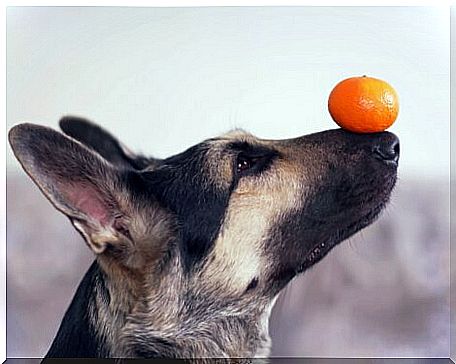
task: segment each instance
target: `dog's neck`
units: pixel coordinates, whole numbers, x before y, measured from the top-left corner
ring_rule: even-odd
[[[226,309],[222,310],[204,299],[198,300],[193,297],[190,302],[179,302],[176,296],[176,287],[170,286],[168,290],[161,290],[161,297],[145,297],[128,312],[119,308],[120,304],[113,299],[122,293],[116,292],[119,288],[111,286],[98,263],[94,262],[82,281],[64,318],[55,339],[46,357],[169,357],[173,358],[230,357],[265,357],[269,354],[270,342],[268,331],[268,323],[271,304],[266,309],[233,313]]]
[[[102,285],[104,281],[102,274],[96,261],[91,266],[81,282],[71,303],[65,314],[55,338],[46,356],[52,358],[59,358],[104,357],[109,355],[104,340],[97,335],[93,325],[91,315],[92,307],[96,307],[96,298],[94,294],[95,287]]]

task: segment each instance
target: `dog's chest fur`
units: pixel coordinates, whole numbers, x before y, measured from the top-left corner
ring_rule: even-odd
[[[205,296],[199,297],[189,294],[189,297],[179,297],[175,291],[176,287],[163,281],[159,291],[151,291],[149,296],[145,295],[142,299],[135,299],[135,305],[127,310],[125,303],[119,300],[121,294],[98,276],[95,286],[94,299],[88,305],[90,324],[95,329],[100,344],[106,348],[109,357],[148,357],[193,358],[216,357],[220,358],[245,357],[268,357],[270,349],[270,339],[268,331],[269,315],[274,302],[262,305],[262,309],[251,310],[247,304],[244,310],[239,310],[234,301],[220,305],[219,301]]]

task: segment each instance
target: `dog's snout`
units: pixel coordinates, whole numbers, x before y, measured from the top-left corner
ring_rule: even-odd
[[[305,144],[318,145],[327,151],[328,155],[337,156],[343,156],[339,151],[343,151],[347,154],[360,155],[360,151],[369,158],[373,157],[385,163],[390,164],[397,165],[400,153],[400,145],[399,138],[393,133],[386,131],[377,133],[359,134],[346,131],[342,129],[334,129],[312,134],[292,140],[299,145]]]
[[[390,133],[382,133],[380,137],[376,140],[373,146],[373,150],[375,157],[382,160],[386,162],[390,162],[397,163],[399,159],[400,150],[400,146],[399,139],[394,134]]]

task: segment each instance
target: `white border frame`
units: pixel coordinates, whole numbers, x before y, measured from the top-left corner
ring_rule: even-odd
[[[2,186],[0,197],[0,362],[6,361],[6,238],[6,151],[7,147],[6,126],[6,21],[7,7],[14,6],[117,6],[140,7],[203,7],[226,6],[351,6],[438,6],[449,7],[456,4],[454,0],[386,0],[382,1],[376,0],[354,0],[348,1],[326,0],[225,0],[99,0],[82,0],[78,1],[72,0],[6,0],[0,10],[0,49],[5,51],[0,58],[0,68],[4,70],[0,75],[0,84],[5,86],[0,88],[0,111],[5,118],[2,129],[5,133],[0,140],[0,186]]]

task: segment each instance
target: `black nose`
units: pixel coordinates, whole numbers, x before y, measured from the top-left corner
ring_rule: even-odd
[[[386,162],[391,162],[397,164],[399,159],[400,149],[400,145],[398,137],[391,133],[382,133],[382,136],[374,143],[373,150],[375,157],[382,160]]]

